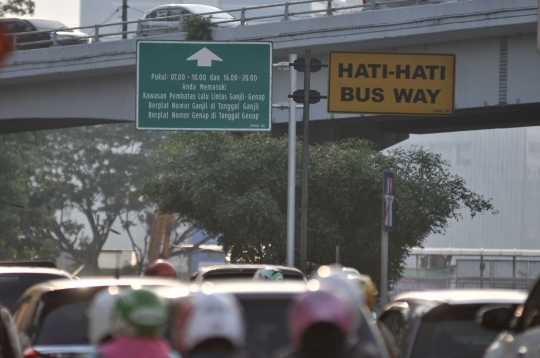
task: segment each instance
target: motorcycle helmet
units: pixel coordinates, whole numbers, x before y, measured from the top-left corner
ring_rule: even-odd
[[[262,281],[266,280],[283,281],[284,278],[282,273],[281,270],[272,268],[264,268],[266,269],[261,269],[257,271],[254,275],[254,280]]]
[[[227,294],[211,294],[199,293],[193,295],[188,304],[184,305],[180,311],[175,314],[175,320],[173,324],[173,335],[176,348],[181,352],[186,353],[192,350],[198,345],[208,340],[219,339],[230,342],[231,346],[235,349],[244,345],[245,341],[245,327],[242,309],[240,305],[234,296]]]
[[[177,273],[174,267],[169,263],[163,260],[159,259],[153,263],[148,266],[147,267],[144,272],[144,276],[153,276],[173,278],[177,278]]]
[[[156,337],[160,336],[165,332],[167,325],[168,312],[167,305],[155,294],[149,290],[141,289],[136,290],[130,290],[120,295],[115,303],[115,307],[116,335],[126,335],[146,337]]]
[[[87,312],[88,320],[88,337],[90,344],[97,345],[113,337],[113,323],[111,319],[115,304],[119,294],[112,294],[110,289],[104,289],[95,295],[91,303]]]
[[[366,305],[366,299],[363,288],[359,281],[345,271],[343,271],[341,266],[335,265],[331,265],[327,266],[321,266],[312,277],[317,280],[318,280],[322,288],[329,290],[333,290],[335,287],[345,291],[346,293],[354,302],[363,306]]]
[[[338,290],[332,292],[325,290],[320,289],[313,291],[308,291],[297,299],[290,308],[288,314],[288,322],[292,344],[297,348],[301,348],[303,338],[306,331],[316,324],[326,323],[338,328],[345,340],[352,336],[358,324],[357,319],[358,316],[355,314],[353,304],[347,296]]]

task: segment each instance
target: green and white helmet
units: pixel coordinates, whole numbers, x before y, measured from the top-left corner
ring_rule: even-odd
[[[117,300],[115,305],[116,323],[115,335],[125,335],[149,337],[155,337],[163,335],[166,329],[168,321],[168,311],[166,303],[154,293],[148,290],[142,289],[137,290],[130,290],[120,295]]]
[[[268,280],[283,281],[284,278],[282,273],[281,270],[274,268],[264,268],[266,269],[261,269],[257,271],[254,275],[254,280],[260,280],[258,281]]]

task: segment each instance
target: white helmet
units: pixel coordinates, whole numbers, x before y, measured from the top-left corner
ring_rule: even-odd
[[[88,338],[91,344],[97,345],[107,338],[113,336],[113,324],[111,319],[116,300],[118,296],[117,294],[112,294],[110,289],[104,289],[95,295],[91,303],[87,312],[88,320]]]
[[[240,304],[233,295],[225,294],[209,294],[200,293],[192,295],[190,303],[180,313],[179,320],[175,321],[174,326],[175,343],[181,352],[189,352],[201,342],[212,339],[224,339],[230,342],[236,348],[243,346],[245,342],[245,327],[243,313]]]
[[[341,266],[333,265],[329,265],[327,266],[321,266],[312,277],[320,282],[322,288],[331,290],[335,287],[338,287],[344,290],[352,300],[362,306],[366,305],[366,297],[362,286],[357,281],[355,277],[351,275],[346,271],[342,270]]]

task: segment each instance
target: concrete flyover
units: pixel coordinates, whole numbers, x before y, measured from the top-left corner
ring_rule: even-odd
[[[301,55],[307,47],[326,64],[328,51],[361,51],[439,53],[456,53],[456,73],[455,116],[446,118],[410,116],[384,116],[327,114],[325,100],[312,106],[310,139],[321,141],[357,136],[371,138],[382,149],[407,138],[409,133],[428,133],[478,129],[540,125],[540,58],[536,50],[537,0],[470,0],[456,2],[372,10],[367,8],[360,12],[290,21],[283,21],[213,30],[213,39],[221,41],[273,41],[275,62],[287,60],[290,53]],[[135,119],[135,49],[137,38],[122,40],[16,52],[0,66],[0,133],[4,133],[102,123],[129,122]],[[288,91],[288,71],[274,69],[273,103],[286,102]],[[287,112],[275,109],[273,113],[273,132],[278,135],[286,133]],[[327,74],[324,69],[312,76],[312,88],[326,94]],[[148,37],[152,39],[183,40],[183,33]],[[298,84],[303,84],[299,75]]]

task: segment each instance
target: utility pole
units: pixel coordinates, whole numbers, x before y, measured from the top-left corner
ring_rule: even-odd
[[[127,39],[127,35],[128,27],[126,21],[127,23],[127,10],[128,6],[127,4],[127,0],[122,0],[122,23],[123,21],[122,28],[122,39]]]

